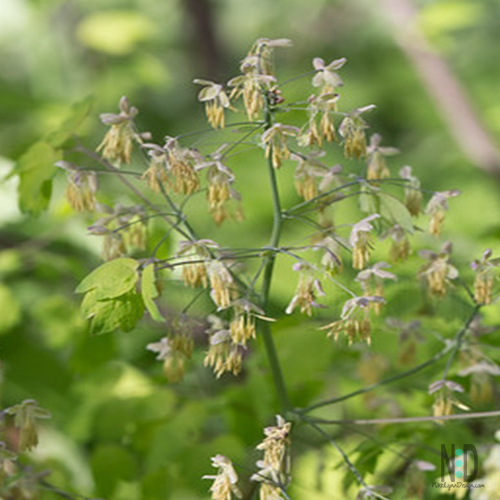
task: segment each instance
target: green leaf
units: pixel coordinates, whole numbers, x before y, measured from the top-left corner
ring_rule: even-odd
[[[111,497],[120,481],[134,480],[138,466],[133,455],[122,446],[111,444],[105,444],[97,447],[91,458],[91,467],[98,488],[99,494],[105,497]]]
[[[370,214],[378,212],[378,203],[377,192],[370,186],[363,186],[360,193],[358,198],[359,202],[359,207],[362,212]]]
[[[141,297],[132,291],[112,299],[101,300],[97,299],[97,291],[91,290],[86,295],[82,304],[82,312],[85,318],[90,320],[90,332],[93,334],[101,334],[111,332],[119,328],[126,332],[131,331],[142,317],[144,313],[144,304]]]
[[[380,214],[389,221],[402,227],[403,229],[411,234],[413,233],[413,221],[410,213],[403,203],[393,196],[386,193],[378,193],[378,197],[380,201]]]
[[[0,285],[0,334],[1,334],[7,331],[17,324],[21,318],[21,309],[18,301],[9,288],[1,284]]]
[[[19,160],[12,174],[18,174],[20,180],[18,189],[19,197],[19,206],[21,211],[35,216],[39,215],[48,208],[50,202],[52,190],[52,178],[56,171],[55,163],[62,159],[62,153],[55,150],[53,146],[47,142],[41,141],[34,144]]]
[[[361,452],[354,462],[355,467],[363,477],[374,473],[378,460],[384,451],[384,447],[379,442],[373,441],[364,441],[356,447],[356,451]],[[356,478],[350,470],[347,470],[343,480],[343,485],[345,491],[355,482]]]
[[[144,268],[142,273],[141,288],[142,297],[145,305],[152,319],[159,322],[165,321],[160,312],[153,299],[157,298],[159,295],[155,282],[154,264],[150,264]]]
[[[98,51],[114,55],[125,55],[131,53],[139,43],[149,39],[154,36],[155,26],[149,18],[135,11],[121,10],[107,10],[94,13],[87,16],[80,24],[77,29],[77,36],[84,45]]]
[[[62,147],[67,140],[79,129],[85,120],[90,114],[92,108],[93,100],[92,96],[88,96],[80,101],[73,104],[69,113],[57,130],[54,131],[46,136],[47,141],[55,147],[58,148]]]
[[[83,293],[91,291],[95,291],[94,300],[98,300],[111,299],[122,295],[130,291],[135,285],[138,279],[138,275],[136,271],[138,266],[138,262],[130,258],[120,258],[105,263],[96,269],[83,279],[76,289],[76,293]]]

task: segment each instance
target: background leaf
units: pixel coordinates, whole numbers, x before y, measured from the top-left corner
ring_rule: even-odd
[[[39,215],[48,208],[50,202],[52,191],[52,179],[56,171],[55,163],[62,159],[62,153],[55,150],[53,146],[47,142],[42,141],[35,144],[19,159],[18,163],[13,172],[19,174],[19,185],[18,189],[19,199],[19,207],[22,212],[35,216]]]

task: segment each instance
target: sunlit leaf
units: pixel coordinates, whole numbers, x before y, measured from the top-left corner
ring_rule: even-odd
[[[76,289],[76,293],[84,293],[92,290],[95,291],[94,298],[96,301],[118,297],[130,291],[135,285],[138,279],[137,269],[138,263],[136,260],[128,258],[120,258],[105,263],[96,269],[91,273],[80,283]]]
[[[96,297],[97,291],[91,290],[86,295],[82,304],[82,312],[85,318],[90,320],[90,333],[95,334],[101,334],[111,332],[119,328],[124,331],[131,331],[142,317],[144,313],[144,304],[140,296],[133,292],[129,292],[113,299],[98,300]]]

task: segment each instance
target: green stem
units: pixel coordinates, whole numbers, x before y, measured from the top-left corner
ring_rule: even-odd
[[[476,304],[471,314],[466,322],[462,328],[455,337],[453,349],[447,361],[444,371],[443,378],[442,380],[446,380],[453,361],[455,357],[459,351],[462,345],[465,335],[481,308],[481,304]]]
[[[342,396],[321,401],[305,408],[298,410],[298,413],[303,414],[308,413],[316,409],[326,406],[338,403],[357,396],[371,391],[377,388],[407,377],[424,369],[434,364],[449,352],[449,348],[445,348],[432,357],[428,360],[406,371],[393,376],[376,383]]]
[[[272,150],[269,155],[268,164],[268,170],[270,183],[272,192],[273,208],[273,225],[271,237],[269,245],[270,251],[266,256],[264,262],[264,271],[262,289],[262,307],[266,311],[269,301],[270,289],[273,275],[276,253],[272,250],[277,248],[279,244],[283,220],[279,192],[275,170],[272,164]],[[261,330],[267,355],[269,362],[280,405],[284,411],[291,408],[287,390],[274,342],[272,337],[271,326],[267,321],[261,324]],[[265,128],[266,130],[272,126],[272,117],[269,105],[266,98],[265,119]]]

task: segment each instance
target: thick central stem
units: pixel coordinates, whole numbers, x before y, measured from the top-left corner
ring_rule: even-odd
[[[282,216],[280,199],[275,169],[272,164],[272,150],[269,155],[268,164],[268,168],[273,204],[273,225],[271,237],[269,245],[270,251],[265,258],[262,291],[262,306],[265,311],[268,305],[276,254],[274,250],[279,244],[282,226]],[[271,328],[269,322],[263,322],[261,330],[277,393],[280,404],[283,410],[287,410],[291,408],[283,375],[272,336]],[[265,130],[272,126],[272,116],[269,108],[269,104],[266,99],[265,118]]]

